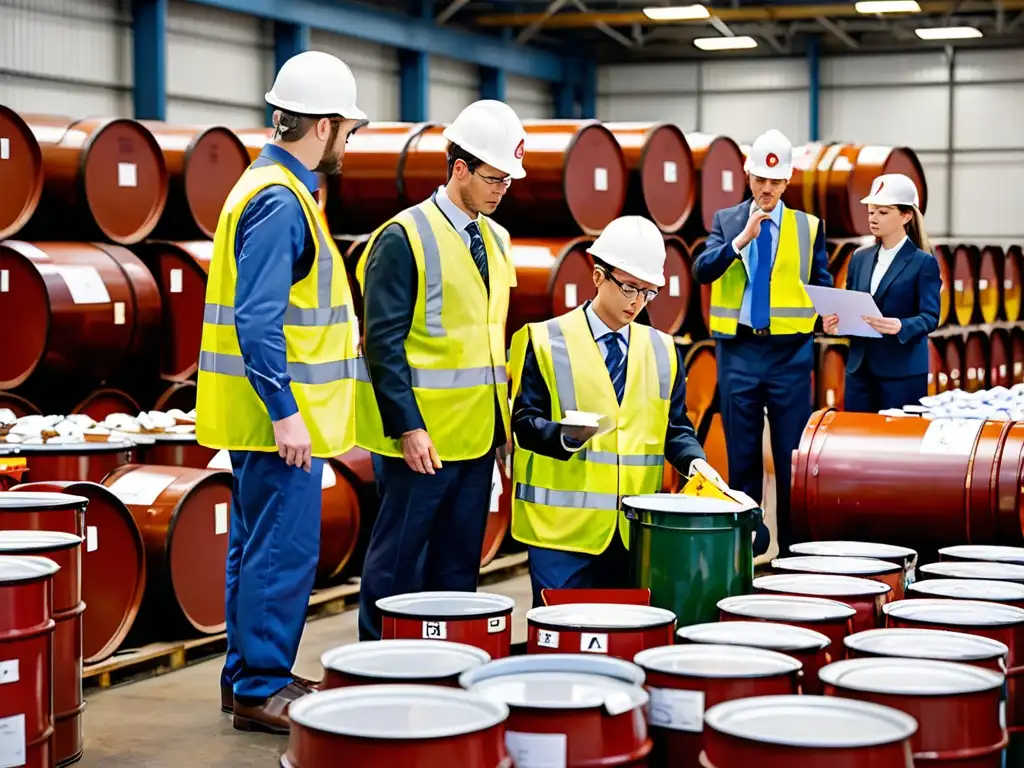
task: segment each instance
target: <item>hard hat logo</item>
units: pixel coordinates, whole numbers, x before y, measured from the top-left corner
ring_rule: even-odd
[[[521,140],[517,146],[514,154],[515,158],[520,160],[523,159],[525,152],[525,140]]]
[[[766,165],[771,168],[773,168],[778,165],[779,159],[777,155],[773,153],[769,153],[766,158]]]
[[[874,193],[876,194],[882,191],[882,190],[884,186],[884,180],[880,179],[879,180],[877,186]]]

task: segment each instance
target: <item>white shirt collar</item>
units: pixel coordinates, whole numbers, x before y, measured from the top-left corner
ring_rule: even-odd
[[[446,186],[443,185],[438,187],[435,197],[436,203],[452,224],[457,232],[463,232],[470,223],[476,220],[471,218],[452,201],[448,195]]]
[[[909,238],[905,235],[897,245],[892,249],[887,249],[879,245],[879,259],[883,258],[892,259],[902,248]]]
[[[585,312],[595,339],[596,340],[600,339],[605,335],[613,332],[599,317],[593,308],[593,303],[591,300],[586,307]],[[618,331],[624,338],[628,347],[630,325],[628,324]]]

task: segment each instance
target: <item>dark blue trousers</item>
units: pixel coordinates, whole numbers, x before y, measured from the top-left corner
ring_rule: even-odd
[[[854,373],[847,373],[845,379],[844,410],[850,412],[876,413],[881,410],[898,409],[909,404],[919,404],[919,399],[927,394],[927,374],[889,379],[879,378],[869,371],[861,369]]]
[[[792,452],[798,447],[800,438],[812,411],[811,375],[813,368],[813,340],[808,336],[792,337],[748,337],[717,340],[718,395],[727,445],[729,485],[762,503],[763,481],[762,441],[766,408],[776,477],[777,508],[776,512],[779,544],[783,555],[791,542],[789,511]]]
[[[629,589],[629,562],[628,553],[617,531],[612,541],[603,553],[596,555],[564,551],[534,546],[528,546],[530,571],[533,595],[533,607],[543,606],[542,589]]]
[[[421,591],[476,591],[483,543],[490,506],[491,486],[495,462],[494,454],[489,452],[478,459],[445,462],[435,475],[417,473],[410,469],[403,459],[373,455],[373,464],[381,501],[379,513],[373,529],[365,558],[360,586],[359,640],[381,639],[381,616],[375,601],[385,597]]]
[[[263,700],[292,682],[292,668],[297,655],[319,555],[323,459],[312,459],[311,472],[288,466],[277,453],[232,451],[233,487],[226,580],[227,657],[222,674],[224,682],[232,682],[235,696]]]

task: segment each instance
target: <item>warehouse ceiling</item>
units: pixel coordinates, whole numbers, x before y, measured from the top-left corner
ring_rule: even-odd
[[[1024,46],[1024,0],[918,0],[919,12],[860,13],[852,0],[848,2],[817,2],[806,0],[716,0],[704,4],[710,16],[704,20],[661,22],[648,18],[644,8],[685,5],[687,0],[434,0],[434,17],[437,22],[501,34],[519,42],[564,51],[567,47],[603,62],[749,56],[788,56],[804,54],[814,37],[822,54],[845,54],[940,49],[953,43],[957,48]],[[757,47],[731,51],[703,51],[693,43],[696,38],[750,36]],[[972,26],[981,32],[981,38],[925,40],[916,32],[921,28]],[[1020,54],[1024,71],[1024,48]]]

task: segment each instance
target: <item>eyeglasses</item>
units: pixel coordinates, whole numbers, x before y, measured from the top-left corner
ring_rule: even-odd
[[[635,300],[639,295],[643,295],[645,303],[652,301],[660,293],[655,289],[642,289],[636,286],[624,283],[617,279],[610,271],[602,269],[602,272],[614,283],[618,286],[624,297],[631,301]]]
[[[487,176],[477,173],[475,169],[471,171],[473,173],[490,185],[494,186],[503,185],[506,189],[510,187],[512,180],[512,176],[498,177]]]

